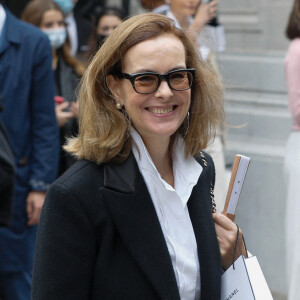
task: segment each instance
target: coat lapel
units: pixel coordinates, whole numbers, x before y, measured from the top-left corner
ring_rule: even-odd
[[[197,185],[194,188],[188,203],[188,208],[197,243],[199,261],[200,263],[201,285],[201,299],[210,300],[220,299],[220,286],[221,264],[218,242],[216,236],[214,224],[212,217],[212,209],[210,189],[212,176],[208,173],[212,168],[209,169],[206,165],[202,165],[203,169]]]
[[[109,210],[117,229],[123,240],[126,246],[156,291],[160,298],[173,300],[180,299],[176,281],[171,261],[167,247],[159,221],[153,204],[145,183],[132,153],[123,164],[106,164],[104,168],[104,188],[102,191]]]
[[[15,21],[17,20],[5,7],[6,18],[5,23],[3,29],[5,30],[1,33],[4,35],[0,38],[2,39],[2,43],[0,47],[0,56],[7,49],[11,42],[12,43],[19,44],[21,41],[20,33],[19,28],[19,23]]]

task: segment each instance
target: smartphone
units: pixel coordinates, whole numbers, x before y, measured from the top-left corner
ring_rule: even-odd
[[[65,100],[65,98],[61,96],[54,96],[54,100],[56,104],[62,104]]]

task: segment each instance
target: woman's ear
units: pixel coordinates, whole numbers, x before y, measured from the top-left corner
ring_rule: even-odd
[[[119,89],[119,80],[114,77],[113,75],[109,74],[106,78],[106,83],[109,90],[113,97],[116,101],[117,102],[119,102],[120,98]]]

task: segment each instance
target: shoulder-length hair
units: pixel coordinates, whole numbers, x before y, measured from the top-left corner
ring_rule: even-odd
[[[110,161],[121,162],[127,158],[131,150],[130,125],[126,112],[117,110],[115,102],[106,84],[107,74],[117,74],[122,72],[122,59],[127,51],[135,45],[143,41],[155,38],[164,34],[170,34],[175,36],[183,43],[186,54],[186,68],[196,68],[195,80],[192,87],[191,96],[189,127],[187,132],[179,128],[172,138],[179,134],[183,136],[186,146],[186,155],[198,155],[199,151],[207,147],[208,143],[214,136],[217,129],[221,124],[224,118],[223,99],[223,87],[218,74],[202,60],[194,43],[182,30],[177,28],[172,20],[162,15],[147,13],[129,19],[118,26],[107,39],[101,48],[94,57],[83,78],[79,96],[79,135],[69,139],[65,149],[80,159],[84,158],[99,163]]]
[[[21,19],[24,21],[39,27],[41,26],[42,20],[45,13],[50,10],[55,10],[60,12],[64,17],[64,14],[59,5],[55,2],[51,0],[31,0],[26,6],[22,14]],[[62,53],[63,57],[67,64],[74,68],[74,70],[79,77],[82,77],[85,70],[85,67],[77,60],[71,56],[70,52],[70,48],[68,39],[59,50]]]
[[[288,39],[292,40],[296,38],[300,37],[300,0],[295,0],[294,3],[292,10],[290,14],[289,20],[285,32]]]

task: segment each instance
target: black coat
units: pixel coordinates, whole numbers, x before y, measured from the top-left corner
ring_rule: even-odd
[[[132,152],[128,159],[122,164],[108,163],[98,166],[94,163],[84,160],[78,162],[53,184],[46,198],[39,226],[33,278],[32,300],[62,299],[67,300],[103,299],[150,300],[159,299],[180,300],[179,293],[170,257],[160,224],[152,201]],[[196,238],[200,263],[201,279],[201,300],[220,300],[220,288],[221,266],[220,253],[211,212],[212,210],[210,188],[214,181],[214,168],[211,158],[206,154],[207,167],[200,159],[203,169],[197,184],[194,188],[188,203],[189,212]]]

